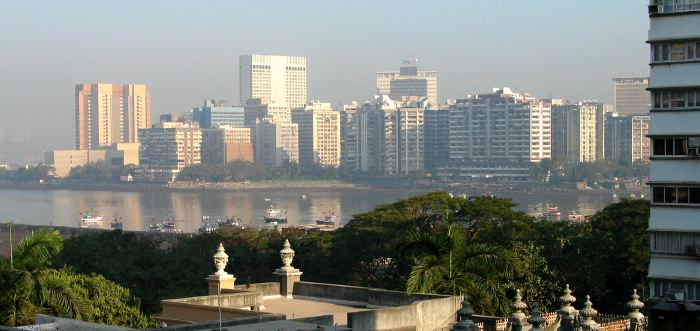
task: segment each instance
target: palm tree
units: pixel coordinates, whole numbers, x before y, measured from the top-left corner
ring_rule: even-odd
[[[516,261],[512,255],[499,247],[481,243],[474,243],[467,240],[465,230],[462,225],[454,221],[452,214],[447,212],[442,222],[433,222],[433,231],[415,231],[409,234],[409,241],[404,247],[404,252],[414,256],[414,262],[406,285],[408,293],[435,293],[457,295],[462,294],[472,298],[474,306],[483,313],[495,313],[503,315],[507,313],[508,305],[508,300],[505,294],[505,283],[513,277],[513,271]]]
[[[12,262],[0,257],[0,324],[11,326],[24,325],[33,323],[35,314],[40,313],[49,314],[63,317],[80,318],[80,310],[84,303],[80,297],[70,289],[67,283],[56,277],[48,277],[47,269],[50,265],[52,258],[63,248],[63,240],[57,230],[49,229],[41,229],[33,232],[22,240],[14,252]]]

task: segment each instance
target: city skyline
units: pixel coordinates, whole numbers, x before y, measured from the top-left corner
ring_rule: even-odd
[[[27,143],[27,152],[40,157],[41,149],[68,148],[73,142],[73,86],[81,82],[121,82],[148,85],[152,98],[152,119],[161,114],[185,111],[210,98],[239,100],[238,56],[245,54],[259,53],[306,56],[308,63],[308,99],[337,104],[371,100],[376,90],[375,75],[378,71],[396,70],[404,59],[415,55],[420,70],[434,70],[440,73],[439,101],[463,97],[467,94],[487,92],[494,86],[508,86],[540,98],[595,99],[608,103],[613,102],[611,77],[648,76],[648,51],[644,45],[648,23],[644,18],[644,8],[633,3],[603,2],[564,4],[552,1],[532,3],[507,2],[474,6],[460,3],[436,2],[427,7],[411,1],[397,6],[387,2],[342,4],[324,3],[289,4],[275,1],[262,4],[233,4],[217,1],[203,5],[160,3],[139,4],[139,10],[127,21],[98,14],[106,11],[136,7],[136,1],[122,5],[71,3],[0,3],[0,17],[15,30],[3,32],[7,51],[0,55],[1,62],[8,65],[6,79],[0,81],[4,106],[0,112],[8,120],[0,124],[0,161],[5,162],[17,161],[6,158],[8,144]],[[259,22],[254,14],[264,11],[270,18]],[[429,17],[421,26],[411,19]],[[399,16],[403,20],[388,22],[391,16]],[[596,21],[596,25],[585,24],[587,17]],[[213,24],[198,24],[198,17]],[[555,13],[546,17],[539,16],[540,12]],[[583,19],[571,20],[572,12]],[[229,15],[235,23],[224,23]]]

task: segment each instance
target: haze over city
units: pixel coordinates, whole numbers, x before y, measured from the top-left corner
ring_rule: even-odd
[[[86,82],[146,83],[151,91],[153,118],[163,113],[182,112],[199,105],[207,98],[227,99],[238,103],[238,56],[252,53],[301,55],[308,58],[308,98],[334,104],[368,100],[376,93],[374,80],[376,71],[397,70],[404,58],[415,55],[420,69],[439,71],[438,95],[440,103],[472,93],[485,92],[496,86],[508,86],[539,98],[596,99],[604,103],[612,100],[611,77],[648,75],[648,50],[644,42],[648,25],[644,7],[633,1],[600,1],[579,2],[545,1],[531,2],[509,1],[483,2],[432,1],[428,4],[413,1],[391,2],[286,2],[244,3],[223,1],[181,2],[175,7],[171,1],[149,2],[0,2],[0,18],[7,27],[0,32],[3,41],[1,91],[0,163],[33,163],[40,160],[43,150],[74,147],[74,85]]]

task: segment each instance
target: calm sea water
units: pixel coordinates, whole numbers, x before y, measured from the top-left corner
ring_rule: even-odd
[[[80,214],[93,210],[105,218],[102,227],[109,228],[114,214],[121,216],[125,230],[147,230],[152,218],[174,217],[178,228],[186,232],[195,232],[201,224],[202,215],[214,218],[240,217],[244,223],[254,226],[264,226],[263,214],[271,204],[287,213],[289,224],[311,223],[329,211],[335,213],[343,223],[351,218],[353,214],[369,211],[380,204],[389,203],[428,191],[414,190],[308,190],[301,192],[297,189],[279,189],[226,192],[201,191],[185,192],[158,191],[154,192],[122,192],[55,190],[24,190],[0,189],[0,222],[12,221],[23,224],[79,227]],[[518,204],[517,209],[536,215],[540,214],[546,203],[558,205],[564,218],[570,210],[579,210],[585,215],[592,214],[616,200],[611,193],[581,194],[575,192],[557,193],[551,192],[531,194],[513,191],[496,194],[500,196],[511,198]],[[301,193],[306,194],[306,199],[302,199]]]

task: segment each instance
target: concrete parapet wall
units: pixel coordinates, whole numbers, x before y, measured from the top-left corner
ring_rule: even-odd
[[[161,302],[163,310],[159,319],[163,321],[173,323],[177,321],[197,321],[218,320],[219,316],[218,310],[219,298],[215,295],[179,299],[163,300]],[[242,293],[224,294],[221,295],[221,313],[223,318],[236,318],[269,314],[267,313],[256,311],[263,303],[263,292],[240,292]]]
[[[455,321],[457,311],[460,307],[461,298],[456,296],[444,297],[421,301],[417,301],[409,305],[357,312],[348,313],[348,327],[355,330],[449,330]]]
[[[309,282],[297,282],[294,284],[293,295],[298,298],[308,298],[319,299],[323,301],[336,302],[344,304],[371,308],[384,307],[395,307],[412,304],[417,301],[450,297],[445,295],[425,294],[415,294],[409,295],[404,292],[362,287]]]
[[[281,314],[265,314],[263,315],[239,318],[231,320],[222,320],[222,327],[236,326],[273,321],[282,320],[286,319],[285,315]],[[208,321],[182,325],[168,325],[167,330],[185,331],[208,330],[218,329],[219,325],[218,316],[217,319]],[[164,329],[149,329],[153,331],[159,331]]]
[[[266,282],[264,283],[260,283],[237,285],[235,286],[235,290],[240,291],[261,292],[265,298],[280,297],[280,284],[277,282]]]
[[[339,285],[335,284],[331,284],[308,282],[295,282],[292,294],[295,297],[302,297],[317,298],[326,301],[331,301],[342,302],[349,305],[366,306],[369,294],[369,289],[361,287]]]

